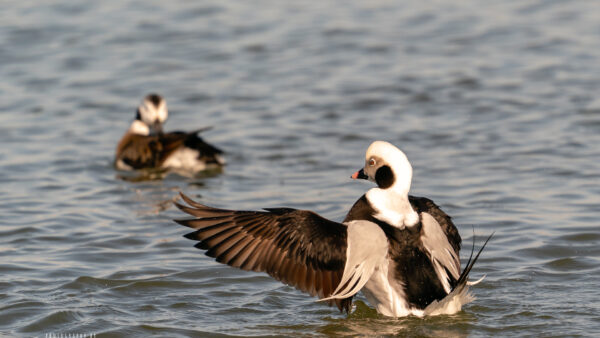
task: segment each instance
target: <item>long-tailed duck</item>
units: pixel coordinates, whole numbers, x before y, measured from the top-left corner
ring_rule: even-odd
[[[474,299],[468,290],[468,274],[491,236],[486,241],[473,259],[473,252],[462,272],[459,257],[461,238],[450,217],[430,199],[408,195],[412,177],[412,168],[404,153],[388,142],[376,141],[371,144],[366,153],[365,166],[353,175],[353,179],[367,179],[376,183],[377,187],[371,189],[354,204],[342,223],[328,220],[310,211],[287,208],[273,208],[262,211],[236,211],[213,208],[200,204],[181,194],[188,206],[176,203],[181,210],[198,218],[174,220],[178,223],[196,230],[184,236],[200,242],[195,245],[217,261],[240,269],[265,272],[281,281],[337,306],[342,311],[349,312],[353,295],[362,290],[367,299],[381,314],[392,317],[452,314],[461,310],[462,305]]]
[[[119,142],[116,150],[115,163],[116,168],[122,170],[149,169],[169,169],[180,170],[194,173],[208,169],[222,166],[225,162],[221,150],[205,142],[197,134],[209,128],[200,129],[190,132],[175,131],[163,134],[162,127],[168,116],[167,106],[165,100],[157,94],[148,94],[138,108],[135,119]]]

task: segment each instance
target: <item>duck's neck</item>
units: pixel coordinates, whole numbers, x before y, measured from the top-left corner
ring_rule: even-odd
[[[404,190],[394,189],[392,187],[385,189],[377,188],[373,188],[368,191],[366,196],[371,205],[375,210],[376,214],[373,216],[379,220],[401,229],[407,226],[415,226],[419,221],[419,216],[412,208],[408,198],[408,192]]]

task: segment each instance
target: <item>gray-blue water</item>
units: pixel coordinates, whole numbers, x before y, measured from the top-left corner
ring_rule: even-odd
[[[595,1],[267,1],[4,1],[0,11],[0,336],[44,336],[48,334],[93,334],[110,336],[387,335],[414,336],[599,336],[600,328],[600,3]],[[453,217],[464,239],[463,259],[468,255],[474,226],[479,241],[493,230],[497,232],[471,275],[488,277],[472,290],[478,299],[455,316],[395,319],[380,317],[358,297],[355,312],[348,316],[262,274],[244,272],[215,263],[181,236],[188,231],[170,220],[183,215],[171,205],[180,190],[212,206],[246,209],[281,206],[311,209],[333,220],[341,220],[354,201],[372,185],[348,177],[363,165],[365,149],[375,139],[389,140],[405,151],[414,166],[413,194],[432,198]],[[153,90],[166,97],[171,115],[166,130],[215,126],[203,137],[227,151],[229,164],[221,175],[193,178],[171,175],[162,180],[135,182],[120,179],[111,165],[115,145],[126,130],[142,97]]]

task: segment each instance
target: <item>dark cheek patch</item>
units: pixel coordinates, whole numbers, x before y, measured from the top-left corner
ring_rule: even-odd
[[[388,188],[393,185],[395,178],[393,173],[390,167],[386,165],[385,165],[381,167],[376,171],[375,180],[379,188],[385,189]]]

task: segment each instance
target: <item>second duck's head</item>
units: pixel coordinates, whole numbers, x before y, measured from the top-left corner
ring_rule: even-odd
[[[160,95],[152,93],[146,96],[138,108],[136,115],[136,121],[133,122],[138,126],[132,130],[135,133],[147,135],[152,134],[158,134],[162,133],[162,126],[168,116],[168,111],[166,102]]]

